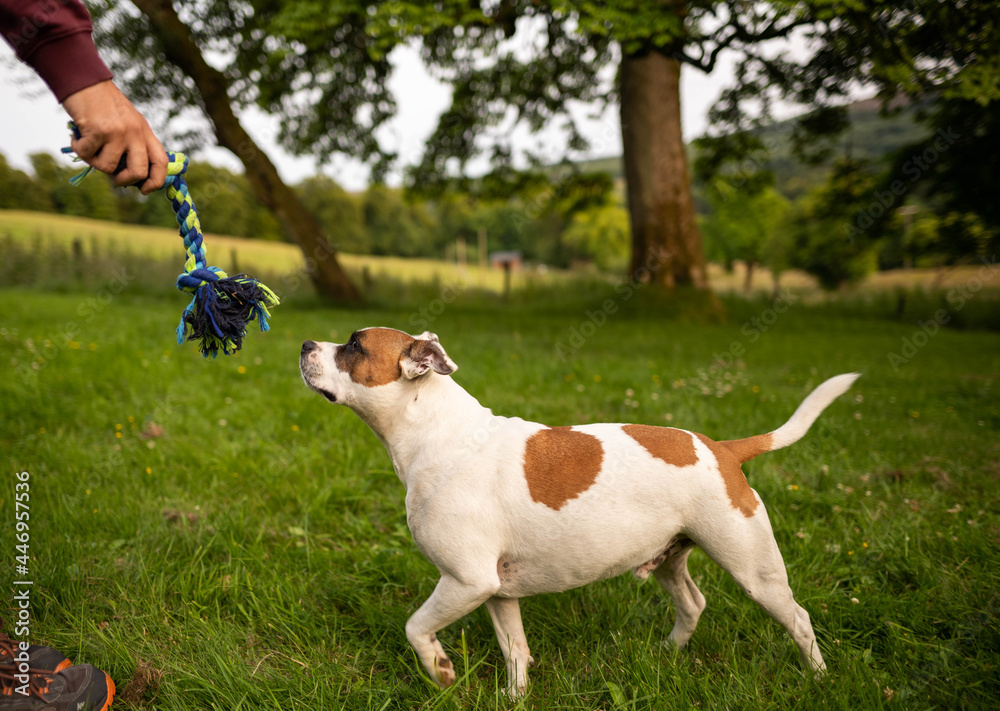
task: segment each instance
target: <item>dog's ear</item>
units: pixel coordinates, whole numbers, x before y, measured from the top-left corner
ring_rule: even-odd
[[[412,342],[407,350],[402,353],[400,364],[404,375],[408,380],[424,375],[431,369],[440,374],[447,375],[456,371],[458,367],[450,358],[434,336],[435,340],[421,338]]]
[[[425,331],[420,334],[413,337],[419,340],[427,340],[435,342],[439,342],[439,338],[438,335],[429,331]]]

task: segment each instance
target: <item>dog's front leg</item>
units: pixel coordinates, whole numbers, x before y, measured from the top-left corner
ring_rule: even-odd
[[[512,698],[524,694],[527,688],[527,667],[535,663],[531,656],[523,628],[518,599],[493,597],[485,602],[492,619],[498,639],[506,661],[507,677],[508,682],[507,691]]]
[[[448,575],[443,575],[432,594],[409,620],[406,625],[406,635],[433,680],[443,688],[450,686],[456,679],[454,667],[436,636],[436,632],[477,608],[492,596],[500,587],[499,579],[485,578],[468,583],[464,583]]]

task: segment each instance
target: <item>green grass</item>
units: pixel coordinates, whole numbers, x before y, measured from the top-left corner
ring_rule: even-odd
[[[1000,653],[1000,496],[1000,334],[942,330],[896,371],[886,358],[918,329],[913,321],[895,322],[855,309],[797,304],[762,332],[748,323],[766,316],[766,302],[727,300],[727,318],[665,317],[645,295],[626,301],[610,287],[580,297],[503,307],[481,299],[459,299],[428,323],[460,366],[455,379],[496,412],[554,424],[621,421],[676,425],[726,439],[760,433],[781,425],[811,388],[832,374],[860,370],[864,377],[827,411],[802,442],[748,464],[748,478],[766,502],[797,600],[810,612],[830,672],[818,682],[802,674],[792,640],[699,551],[690,567],[709,604],[689,647],[679,653],[659,647],[674,622],[671,604],[655,583],[623,577],[522,603],[529,644],[537,661],[528,698],[515,705],[498,693],[504,684],[502,659],[487,614],[481,609],[440,633],[462,676],[444,693],[430,685],[404,638],[404,621],[432,591],[437,573],[415,548],[406,526],[404,492],[380,443],[350,410],[330,405],[302,386],[296,365],[302,339],[341,340],[354,328],[378,324],[422,331],[420,304],[332,310],[303,298],[278,307],[270,334],[252,334],[238,357],[206,360],[171,339],[184,299],[125,294],[102,300],[99,293],[59,294],[6,289],[0,332],[0,436],[7,472],[30,471],[33,631],[38,639],[110,672],[122,692],[116,708],[153,709],[592,709],[991,708],[996,704]],[[13,580],[13,476],[0,492],[5,580]],[[621,308],[573,353],[571,335],[606,298]],[[734,342],[744,351],[729,364]]]

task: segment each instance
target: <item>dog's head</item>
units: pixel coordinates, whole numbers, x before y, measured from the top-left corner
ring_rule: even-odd
[[[343,404],[362,410],[371,409],[376,402],[386,403],[407,395],[407,390],[422,379],[433,376],[432,372],[447,376],[457,370],[457,366],[448,356],[433,333],[427,332],[414,336],[389,328],[366,328],[353,333],[345,344],[309,341],[303,343],[300,359],[300,370],[306,384],[331,402]]]

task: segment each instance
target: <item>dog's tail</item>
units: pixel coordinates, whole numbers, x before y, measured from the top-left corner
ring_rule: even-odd
[[[786,423],[772,432],[743,439],[717,442],[729,450],[743,463],[763,453],[786,447],[796,442],[803,437],[822,412],[828,406],[838,397],[848,390],[860,374],[856,373],[849,373],[836,376],[825,381],[809,394]]]

